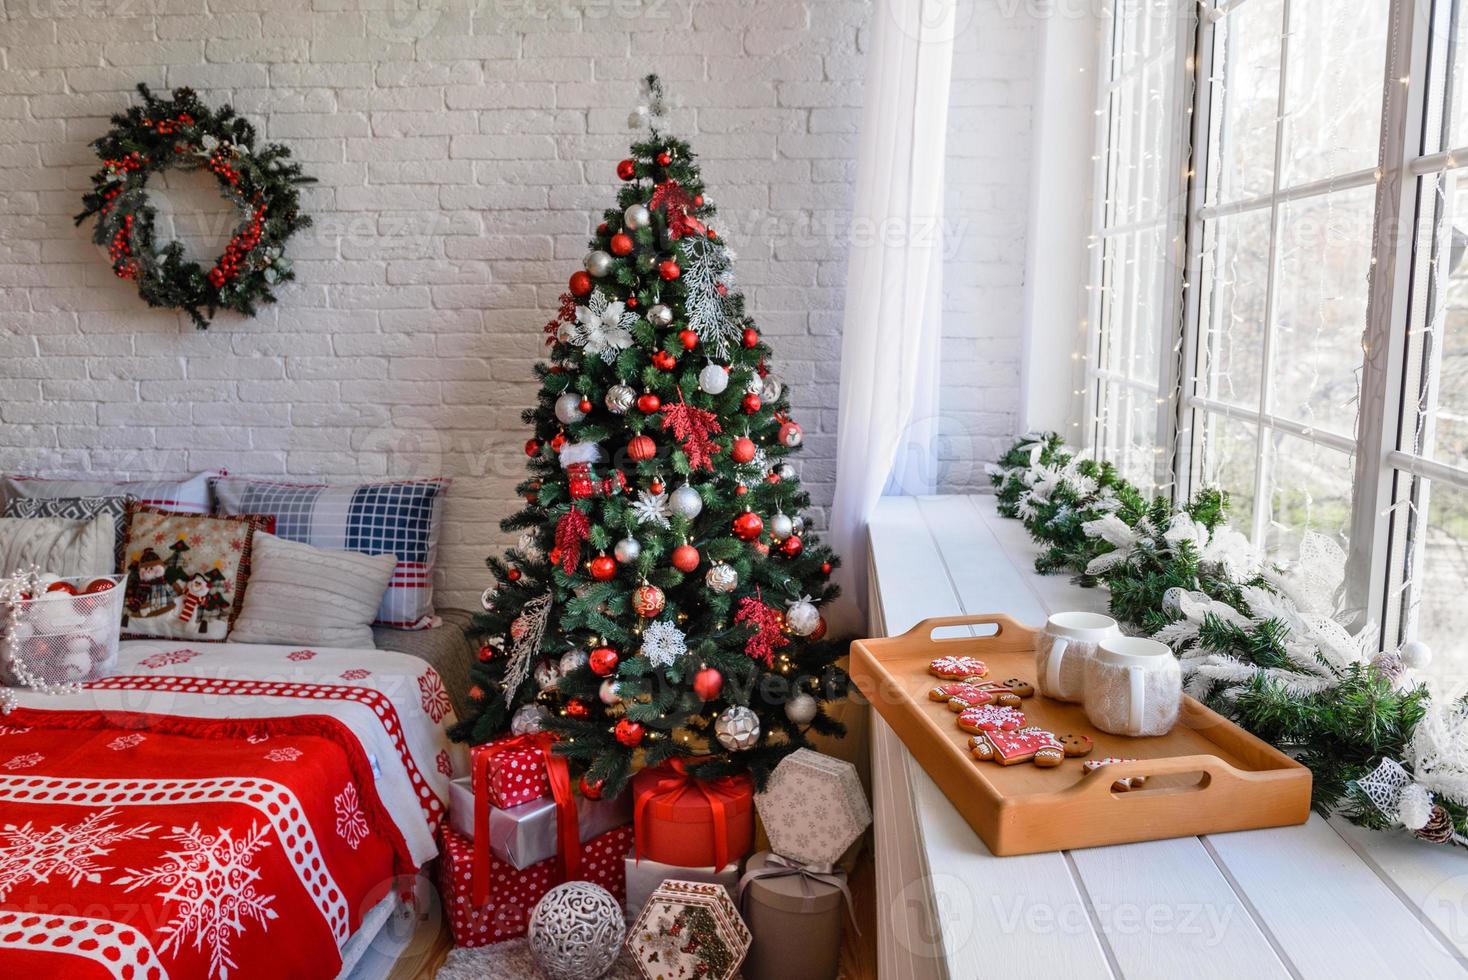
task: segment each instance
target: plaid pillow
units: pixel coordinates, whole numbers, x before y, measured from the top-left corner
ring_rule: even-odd
[[[99,514],[107,514],[112,517],[115,530],[115,552],[114,571],[119,572],[123,569],[123,552],[126,533],[126,515],[128,506],[135,498],[128,496],[47,497],[11,498],[4,506],[4,516],[20,518],[55,517],[82,520],[92,520]]]
[[[424,629],[440,624],[433,610],[433,570],[441,520],[442,500],[450,481],[444,478],[349,485],[294,484],[226,477],[213,481],[218,514],[261,514],[275,517],[275,536],[329,550],[349,550],[371,555],[390,553],[397,557],[397,566],[377,614],[376,625],[407,629]]]
[[[134,481],[64,478],[58,479],[11,475],[0,479],[0,498],[7,502],[19,498],[52,498],[126,496],[135,498],[145,506],[173,513],[209,514],[211,510],[209,480],[224,474],[221,470],[203,472],[176,480],[142,480]]]

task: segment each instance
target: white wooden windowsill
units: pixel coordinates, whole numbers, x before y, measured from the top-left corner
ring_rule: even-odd
[[[1468,851],[1413,842],[1403,834],[1372,833],[1314,815],[1302,826],[1004,858],[993,857],[882,720],[872,716],[880,977],[889,978],[1013,976],[1083,978],[1205,977],[1462,977],[1468,974]],[[1040,623],[1053,610],[1105,608],[1105,592],[1078,588],[1064,576],[1040,576],[1032,571],[1036,548],[1019,522],[998,517],[991,495],[883,499],[870,525],[873,628],[887,635],[905,631],[924,617],[1003,611],[1026,623]]]

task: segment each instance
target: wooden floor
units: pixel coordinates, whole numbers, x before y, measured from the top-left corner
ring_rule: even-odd
[[[875,980],[877,973],[876,938],[875,879],[872,855],[869,848],[864,852],[849,881],[855,913],[860,929],[859,935],[847,924],[843,929],[839,976],[844,980]],[[452,947],[452,939],[445,922],[434,941],[419,949],[411,950],[400,959],[390,976],[390,980],[433,980]]]

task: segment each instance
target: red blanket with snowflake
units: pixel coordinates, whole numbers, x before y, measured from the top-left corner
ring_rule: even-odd
[[[323,716],[228,721],[131,713],[88,713],[19,709],[0,720],[0,976],[75,980],[333,977],[340,967],[339,947],[401,876],[415,871],[403,838],[378,798],[370,761],[342,723]]]

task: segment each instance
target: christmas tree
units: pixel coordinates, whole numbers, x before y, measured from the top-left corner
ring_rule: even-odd
[[[732,254],[709,224],[714,214],[688,143],[661,133],[664,96],[655,75],[644,80],[645,102],[628,122],[648,131],[615,170],[623,185],[546,330],[549,360],[535,367],[541,383],[538,405],[523,415],[534,431],[526,446],[529,477],[519,488],[528,506],[501,523],[506,531],[522,531],[517,547],[487,563],[497,579],[475,624],[486,638],[472,671],[471,712],[455,736],[479,744],[509,731],[552,730],[589,796],[619,791],[634,770],[680,756],[703,779],[749,770],[760,784],[783,756],[809,744],[809,733],[843,734],[826,708],[847,693],[850,679],[835,662],[845,648],[827,637],[822,610],[838,593],[829,578],[837,559],[807,531],[801,512],[810,502],[786,456],[800,448],[803,430],[790,415],[788,390],[769,366],[770,353],[733,286]]]

